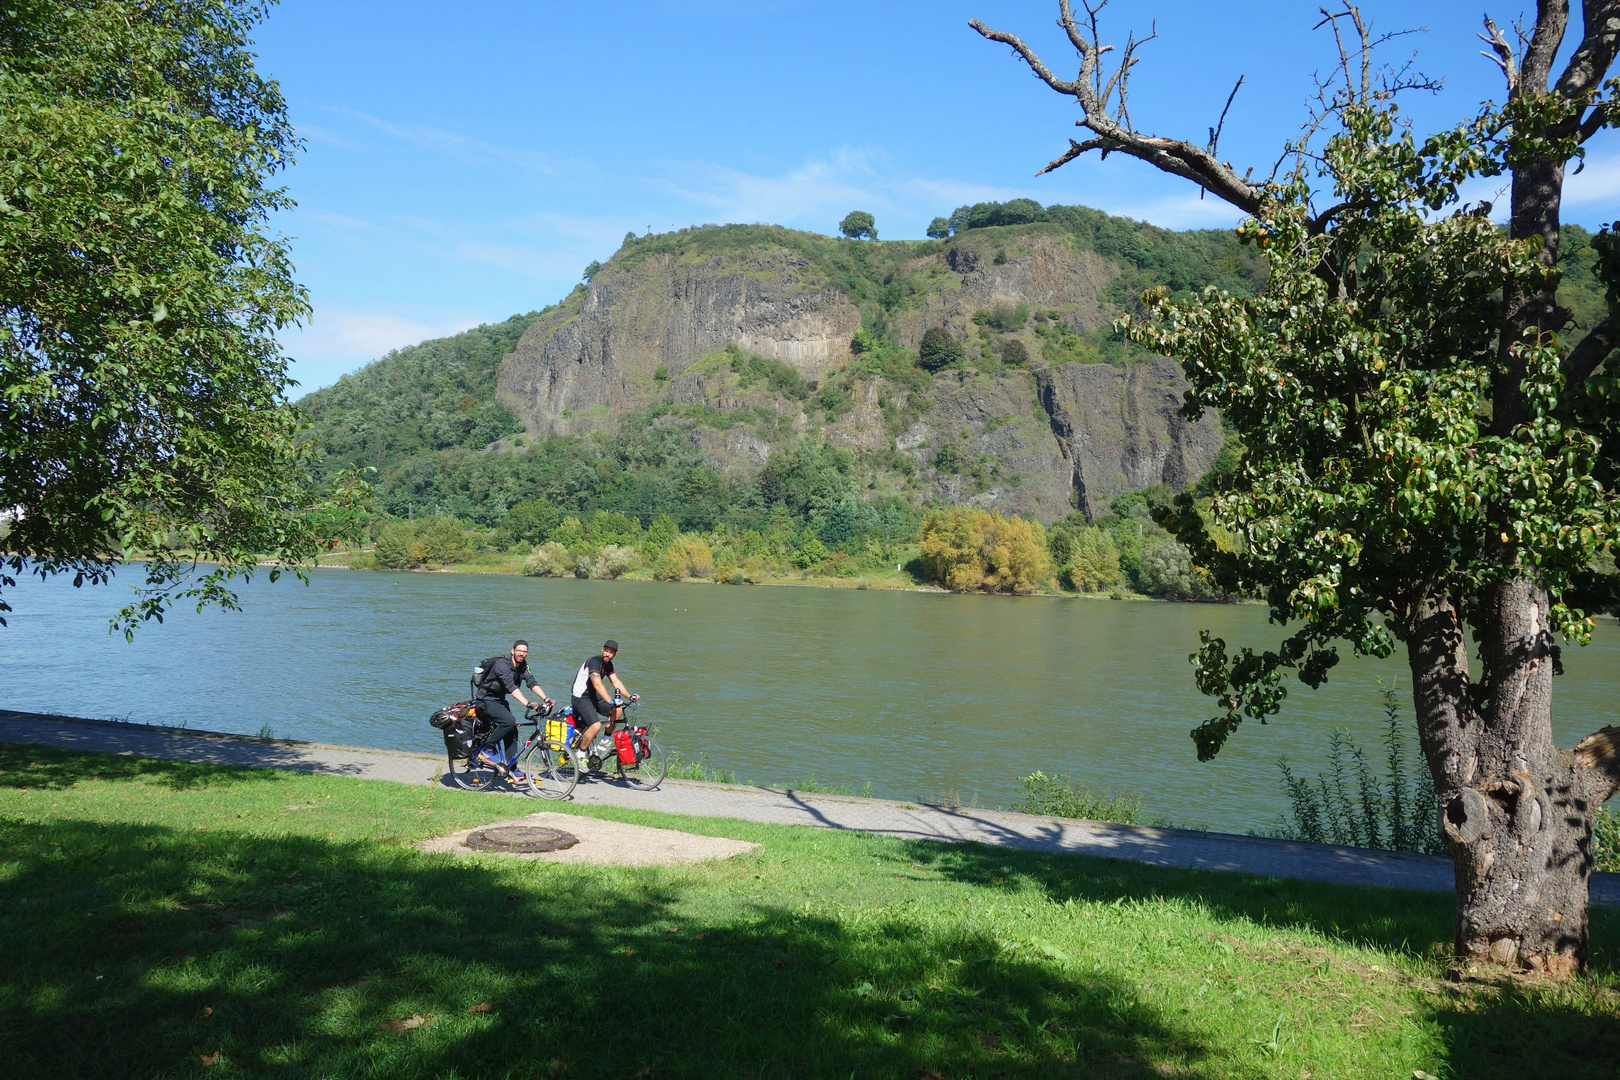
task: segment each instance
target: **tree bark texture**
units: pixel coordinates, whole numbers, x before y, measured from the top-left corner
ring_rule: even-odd
[[[1454,862],[1456,899],[1455,949],[1461,959],[1558,975],[1584,970],[1588,959],[1588,887],[1592,866],[1591,837],[1595,811],[1616,790],[1617,729],[1606,728],[1571,751],[1554,746],[1551,729],[1553,654],[1547,593],[1530,582],[1519,578],[1488,590],[1476,615],[1486,670],[1481,701],[1468,671],[1468,639],[1463,618],[1449,597],[1424,598],[1413,618],[1408,647],[1421,740],[1440,795],[1440,830]]]

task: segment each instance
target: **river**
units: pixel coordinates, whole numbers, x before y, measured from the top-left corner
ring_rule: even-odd
[[[425,719],[436,706],[465,698],[471,664],[523,637],[532,644],[531,666],[553,697],[564,693],[578,664],[609,636],[622,643],[619,670],[671,747],[751,781],[818,783],[902,799],[952,797],[985,806],[1016,804],[1018,776],[1038,769],[1073,775],[1097,789],[1140,792],[1148,817],[1232,831],[1267,828],[1286,809],[1275,760],[1312,773],[1323,765],[1330,729],[1341,724],[1377,759],[1383,725],[1376,678],[1397,679],[1409,713],[1404,663],[1346,659],[1319,692],[1292,681],[1283,713],[1266,726],[1247,721],[1214,763],[1197,763],[1188,730],[1213,711],[1195,689],[1187,659],[1204,627],[1237,644],[1271,647],[1281,638],[1260,607],[819,589],[539,579],[501,576],[322,570],[309,586],[260,578],[242,589],[244,611],[177,612],[138,631],[133,645],[107,632],[107,617],[127,593],[125,586],[74,589],[68,579],[28,580],[6,594],[16,610],[0,634],[0,707],[258,734],[266,724],[280,737],[437,752],[443,744]],[[1619,719],[1620,626],[1601,619],[1592,647],[1565,651],[1568,674],[1557,681],[1554,722],[1560,746]]]

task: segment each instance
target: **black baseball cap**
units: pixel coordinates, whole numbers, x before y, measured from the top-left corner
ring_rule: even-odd
[[[619,651],[619,645],[614,639],[608,639],[603,646],[604,651],[610,650],[615,652]]]

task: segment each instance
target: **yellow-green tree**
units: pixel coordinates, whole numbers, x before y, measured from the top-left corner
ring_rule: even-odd
[[[1121,576],[1119,552],[1111,537],[1104,530],[1094,527],[1083,530],[1073,539],[1071,561],[1065,572],[1072,587],[1081,592],[1095,592],[1109,589],[1119,583]]]
[[[922,560],[932,579],[954,591],[996,591],[1030,593],[1052,572],[1044,528],[1036,522],[976,508],[957,507],[930,513],[923,522]]]

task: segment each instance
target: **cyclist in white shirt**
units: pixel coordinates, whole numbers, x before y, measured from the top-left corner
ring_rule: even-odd
[[[614,705],[615,694],[608,689],[609,682],[623,700],[634,701],[639,697],[631,693],[616,674],[613,661],[619,647],[615,640],[609,639],[604,643],[600,654],[589,657],[577,671],[571,690],[571,703],[580,737],[576,745],[580,752],[577,768],[582,773],[586,770],[589,747],[606,723],[616,723],[622,715],[623,707]]]

